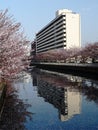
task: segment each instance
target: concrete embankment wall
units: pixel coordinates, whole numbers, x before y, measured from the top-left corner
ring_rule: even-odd
[[[98,77],[98,64],[70,64],[56,63],[34,63],[35,66],[39,68],[50,70],[64,73],[71,73],[72,74],[73,73],[77,75],[88,76],[92,76],[96,78]]]
[[[0,118],[2,113],[4,102],[6,94],[6,85],[4,84],[0,84]]]

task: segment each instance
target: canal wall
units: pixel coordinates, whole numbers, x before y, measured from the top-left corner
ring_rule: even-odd
[[[0,118],[2,113],[3,110],[4,102],[6,94],[6,86],[3,82],[1,85],[0,83]]]
[[[69,63],[71,64],[61,63],[33,63],[32,65],[37,67],[38,68],[42,68],[43,69],[55,71],[65,73],[71,73],[72,74],[73,73],[77,75],[90,76],[90,77],[94,76],[92,77],[97,78],[98,76],[98,63],[94,64],[75,64]]]

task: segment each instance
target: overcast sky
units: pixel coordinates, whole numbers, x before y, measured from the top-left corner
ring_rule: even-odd
[[[86,45],[85,44],[90,42],[94,42],[98,41],[98,0],[0,0],[0,10],[4,10],[7,9],[9,10],[9,14],[13,15],[13,16],[16,21],[21,23],[24,30],[26,34],[30,40],[33,40],[35,36],[36,31],[37,32],[50,22],[52,20],[55,18],[55,12],[60,9],[68,9],[80,14],[81,18],[81,39],[82,45]]]

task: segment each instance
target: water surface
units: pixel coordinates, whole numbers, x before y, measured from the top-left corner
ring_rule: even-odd
[[[85,78],[77,76],[70,75],[53,72],[42,70],[35,70],[30,73],[31,74],[26,74],[24,79],[22,79],[14,83],[14,87],[17,92],[14,92],[14,96],[12,97],[14,100],[14,106],[10,104],[10,108],[6,105],[5,110],[9,108],[11,111],[8,115],[10,115],[6,118],[12,123],[3,122],[7,120],[4,117],[6,115],[3,113],[3,118],[1,121],[1,127],[5,130],[25,130],[23,129],[32,130],[97,130],[98,128],[98,81]],[[15,106],[17,109],[13,110]],[[11,117],[11,114],[14,116]],[[14,115],[18,115],[15,117]]]

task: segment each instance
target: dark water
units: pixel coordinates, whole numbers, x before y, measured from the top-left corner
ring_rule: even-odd
[[[24,78],[14,83],[14,87],[17,91],[7,98],[5,105],[4,111],[2,115],[2,118],[0,122],[0,130],[26,130],[24,129],[31,130],[98,130],[98,81],[85,78],[82,77],[69,75],[65,74],[55,73],[47,71],[39,70],[35,70],[30,74],[26,74]]]

